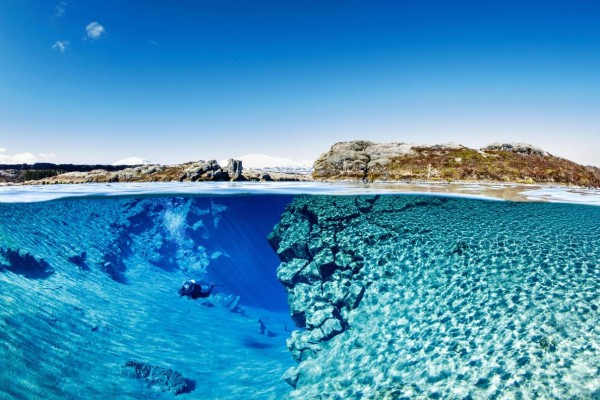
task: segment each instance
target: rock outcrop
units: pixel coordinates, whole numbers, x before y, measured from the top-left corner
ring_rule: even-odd
[[[136,166],[115,171],[109,171],[102,169],[82,172],[78,171],[69,172],[24,182],[28,184],[56,184],[89,183],[138,182],[173,182],[226,181],[298,181],[309,180],[311,176],[300,174],[277,172],[255,171],[243,171],[242,162],[238,160],[230,159],[225,167],[221,166],[216,160],[201,161],[172,165],[151,164]],[[23,182],[23,175],[16,178],[11,178],[10,182]],[[2,182],[2,175],[0,175],[0,182]]]
[[[410,181],[414,180],[451,182],[452,181],[482,181],[528,183],[550,183],[594,187],[600,187],[600,174],[597,168],[584,166],[552,155],[537,147],[520,143],[495,143],[478,150],[468,148],[459,144],[451,143],[430,146],[401,143],[378,144],[373,142],[359,140],[334,144],[330,150],[319,157],[314,164],[313,177],[318,180],[387,181]]]
[[[314,168],[313,177],[320,178],[351,179],[363,180],[366,179],[370,170],[384,171],[388,163],[396,156],[412,153],[412,146],[405,143],[398,143],[378,144],[373,142],[359,140],[357,141],[335,143],[330,150],[320,156],[314,164]]]
[[[215,180],[219,181],[226,180],[231,180],[226,170],[222,169],[216,160],[205,161],[201,160],[187,165],[179,178],[180,181],[192,181],[192,182],[200,180],[206,181]]]
[[[287,345],[298,362],[314,357],[321,350],[321,344],[348,329],[347,314],[359,304],[364,292],[364,285],[359,282],[354,282],[354,276],[362,271],[363,263],[362,256],[356,254],[351,243],[339,243],[335,241],[336,232],[344,229],[350,219],[359,215],[361,209],[354,204],[344,205],[331,214],[326,214],[318,212],[319,202],[304,202],[298,199],[291,204],[269,237],[269,241],[283,262],[277,272],[278,279],[286,288],[292,318],[298,327],[306,328],[304,331],[294,331]],[[369,208],[370,204],[368,199],[362,206]]]
[[[16,183],[24,181],[23,180],[23,175],[19,170],[13,169],[7,169],[5,170],[0,170],[0,182]]]
[[[520,154],[531,155],[535,155],[545,157],[550,156],[550,154],[541,148],[524,143],[493,143],[482,148],[483,151],[506,151],[515,153]]]
[[[242,177],[242,172],[243,168],[242,165],[242,161],[238,160],[230,159],[228,161],[227,170],[226,170],[230,180],[235,181],[240,180]]]

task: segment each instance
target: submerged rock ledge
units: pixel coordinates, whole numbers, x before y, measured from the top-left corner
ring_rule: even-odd
[[[289,206],[268,239],[282,260],[277,276],[287,291],[291,316],[302,331],[295,331],[286,344],[299,364],[287,371],[283,378],[294,388],[291,398],[354,398],[373,399],[434,398],[592,398],[600,393],[597,377],[600,360],[592,345],[598,325],[597,274],[599,250],[595,244],[600,233],[597,208],[558,204],[510,203],[423,196],[298,196]]]

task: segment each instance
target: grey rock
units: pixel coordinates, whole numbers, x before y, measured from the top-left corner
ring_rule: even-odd
[[[22,182],[24,181],[24,177],[22,172],[16,169],[8,169],[4,170],[0,170],[0,182],[9,182],[13,183]]]
[[[327,319],[333,318],[334,307],[331,305],[327,305],[326,307],[320,310],[315,310],[306,321],[308,329],[309,328],[321,327]]]
[[[210,160],[206,162],[202,160],[192,163],[184,169],[182,174],[180,176],[180,180],[188,180],[192,181],[205,180],[216,180],[223,179],[226,174],[221,168],[216,160]]]
[[[529,155],[534,155],[546,157],[551,155],[549,153],[538,147],[529,144],[523,143],[493,143],[486,146],[480,150],[487,151],[507,151],[520,154]]]
[[[358,180],[367,180],[369,172],[380,174],[385,173],[386,166],[393,158],[401,155],[413,153],[412,145],[400,142],[386,143],[376,143],[368,141],[358,140],[357,141],[341,142],[334,144],[328,152],[324,153],[315,161],[313,176],[316,178],[328,178]]]
[[[228,162],[227,169],[227,173],[231,181],[237,181],[241,179],[242,177],[242,171],[243,169],[241,160],[229,159]]]
[[[362,270],[363,258],[346,250],[341,252],[337,244],[336,235],[347,228],[348,224],[355,218],[361,218],[361,213],[354,201],[336,200],[327,204],[321,202],[322,198],[300,196],[290,205],[269,237],[269,241],[280,257],[282,262],[278,269],[278,278],[286,288],[291,316],[297,326],[307,329],[303,332],[293,334],[288,341],[288,347],[296,360],[303,360],[313,358],[320,352],[325,343],[344,332],[350,325],[347,319],[348,311],[357,307],[361,300],[364,292],[364,286],[353,282],[353,275]]]
[[[307,260],[295,258],[286,263],[282,263],[280,267],[277,270],[277,276],[278,280],[286,286],[293,286],[298,280],[298,276],[300,272],[308,263]]]
[[[301,270],[299,274],[299,278],[301,282],[312,283],[316,282],[321,280],[321,273],[319,268],[319,264],[313,261],[309,262],[305,268]]]
[[[319,328],[322,332],[323,335],[321,340],[328,340],[333,337],[343,332],[344,330],[340,320],[336,318],[328,318]]]
[[[296,388],[296,386],[300,376],[298,369],[294,367],[290,367],[284,374],[283,377],[284,381],[294,388]]]
[[[287,341],[287,346],[293,358],[299,362],[313,358],[321,351],[321,346],[318,342],[318,338],[314,338],[314,331],[294,331],[291,336]]]

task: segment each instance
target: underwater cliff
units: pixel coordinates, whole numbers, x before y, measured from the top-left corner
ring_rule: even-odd
[[[565,204],[521,203],[419,195],[214,195],[197,197],[153,194],[127,197],[66,199],[43,202],[0,204],[0,399],[201,398],[219,399],[346,398],[378,399],[429,398],[592,398],[600,396],[599,316],[600,207]],[[178,296],[178,289],[189,279],[216,287],[209,297],[193,300]]]
[[[422,196],[299,196],[291,203],[269,239],[283,261],[277,275],[287,291],[292,319],[305,330],[293,332],[287,345],[299,364],[285,373],[286,380],[294,387],[293,398],[361,398],[376,399],[447,398],[597,398],[600,394],[600,322],[599,313],[600,208],[562,204],[516,203]]]

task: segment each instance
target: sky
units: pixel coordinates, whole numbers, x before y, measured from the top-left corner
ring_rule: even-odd
[[[158,163],[175,163],[204,159],[224,159],[249,154],[265,154],[299,161],[315,159],[335,142],[358,139],[428,144],[456,142],[476,149],[492,142],[527,142],[543,148],[553,154],[585,164],[600,165],[600,1],[491,1],[485,0],[459,1],[352,1],[114,0],[92,1],[1,0],[0,5],[0,163],[42,161],[80,163],[108,163],[134,156]]]

